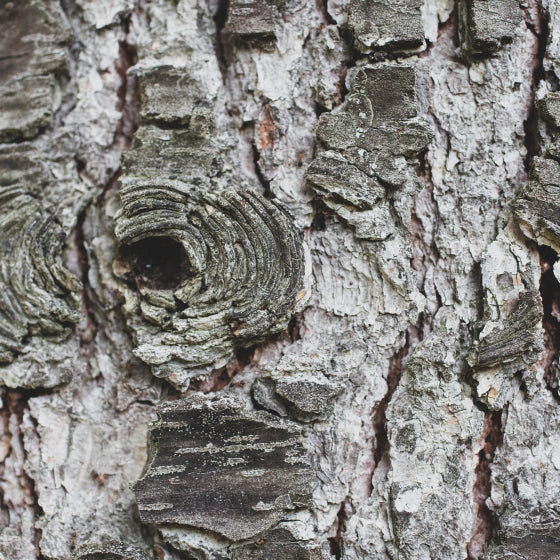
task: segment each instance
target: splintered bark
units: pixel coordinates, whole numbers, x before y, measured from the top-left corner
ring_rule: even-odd
[[[0,0],[0,560],[542,560],[560,557],[560,259],[560,0]]]

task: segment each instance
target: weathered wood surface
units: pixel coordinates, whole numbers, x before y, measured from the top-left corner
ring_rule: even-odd
[[[8,560],[277,560],[448,560],[518,558],[537,560],[558,556],[560,309],[559,151],[560,3],[556,0],[378,0],[278,1],[216,0],[0,0],[0,379],[3,385],[0,430],[0,558]]]
[[[310,506],[313,478],[302,443],[300,429],[295,425],[288,424],[267,413],[251,413],[243,411],[244,403],[223,397],[193,398],[164,405],[157,410],[161,420],[150,430],[152,459],[146,473],[134,486],[141,517],[144,522],[160,524],[181,524],[209,530],[233,540],[240,540],[257,535],[276,524],[288,511]]]

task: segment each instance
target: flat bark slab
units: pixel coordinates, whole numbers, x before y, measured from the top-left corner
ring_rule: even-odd
[[[144,522],[160,524],[181,524],[213,531],[233,540],[249,538],[267,529],[283,518],[286,512],[310,505],[312,475],[301,440],[301,430],[294,424],[284,422],[265,412],[245,411],[238,400],[225,396],[209,398],[197,396],[192,398],[165,404],[159,408],[160,419],[151,430],[152,461],[145,475],[134,486],[141,518]]]

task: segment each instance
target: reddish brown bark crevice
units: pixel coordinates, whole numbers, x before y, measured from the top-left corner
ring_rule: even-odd
[[[98,322],[95,316],[94,309],[94,295],[90,285],[88,276],[90,267],[88,255],[85,243],[84,229],[85,211],[79,216],[75,233],[75,237],[78,256],[77,260],[80,272],[79,276],[83,286],[82,293],[83,310],[86,317],[86,323],[78,329],[78,333],[82,349],[89,346],[95,339],[98,329]]]
[[[525,164],[526,172],[530,170],[535,156],[539,154],[540,150],[539,134],[538,129],[538,113],[534,103],[535,96],[538,85],[542,79],[546,79],[546,73],[544,67],[544,61],[549,34],[549,15],[544,9],[541,0],[529,0],[527,7],[525,8],[526,22],[527,28],[538,38],[537,50],[534,54],[533,61],[533,68],[531,89],[532,95],[528,116],[524,123],[525,137],[524,141],[527,152],[525,159]]]
[[[116,62],[116,68],[121,80],[121,84],[118,91],[118,104],[117,108],[121,113],[115,140],[116,147],[123,151],[131,148],[134,135],[139,125],[140,105],[140,98],[137,81],[134,75],[128,73],[128,70],[138,62],[138,55],[136,45],[129,40],[131,28],[131,15],[129,14],[123,19],[122,24],[125,35],[125,40],[119,43],[119,57]]]
[[[336,25],[336,22],[329,12],[328,9],[328,4],[327,0],[316,0],[317,2],[317,7],[319,11],[324,17],[325,22],[329,25]]]
[[[478,509],[477,514],[477,528],[467,547],[468,555],[467,560],[477,560],[487,548],[495,536],[497,526],[497,522],[494,512],[486,505],[491,493],[491,466],[497,449],[503,441],[503,432],[506,409],[502,411],[492,412],[486,412],[486,423],[481,438],[485,442],[478,454],[479,460],[475,470],[476,479],[473,488],[473,497]]]
[[[229,386],[232,382],[234,377],[255,361],[254,357],[257,346],[239,349],[235,352],[235,355],[224,367],[214,370],[208,377],[195,379],[190,385],[189,390],[198,391],[203,393],[218,392]]]
[[[112,149],[120,153],[130,149],[140,121],[140,93],[136,77],[127,71],[138,62],[137,48],[132,38],[133,17],[142,17],[140,3],[136,2],[133,11],[123,15],[120,22],[124,37],[119,43],[119,52],[115,64],[115,68],[120,78],[120,84],[117,94],[117,109],[121,114],[114,137]],[[78,217],[74,237],[77,254],[78,273],[83,287],[82,296],[84,313],[87,320],[85,325],[78,332],[81,344],[81,352],[86,355],[93,350],[93,345],[102,322],[95,314],[103,312],[94,291],[90,285],[89,276],[90,265],[84,229],[84,224],[92,204],[88,204],[82,211]],[[92,202],[101,208],[105,205],[107,193],[118,190],[118,181],[122,171],[119,167],[101,188],[99,194]]]
[[[260,162],[261,158],[261,152],[253,141],[252,146],[254,168],[255,174],[263,190],[263,196],[268,199],[272,199],[276,197],[275,196],[271,189],[270,181],[265,177],[262,171]],[[269,146],[272,144],[268,144]]]
[[[375,467],[380,464],[383,459],[388,454],[390,446],[387,431],[387,422],[386,413],[388,405],[400,381],[403,371],[403,359],[409,351],[408,338],[407,334],[407,342],[391,357],[387,379],[387,390],[384,397],[375,411],[373,418],[375,438],[374,463]]]
[[[263,113],[263,117],[260,124],[259,129],[259,150],[263,150],[269,147],[272,149],[274,147],[275,137],[275,125],[271,114],[269,105],[267,104],[264,109]]]
[[[410,326],[405,335],[405,342],[393,355],[390,359],[388,375],[386,380],[387,384],[387,390],[383,398],[373,413],[373,423],[375,438],[375,446],[373,452],[373,467],[370,478],[370,496],[373,489],[372,482],[372,478],[375,471],[379,465],[389,460],[390,443],[388,437],[386,412],[389,404],[401,380],[405,365],[404,361],[411,351],[411,350],[421,339],[421,333],[418,327]]]

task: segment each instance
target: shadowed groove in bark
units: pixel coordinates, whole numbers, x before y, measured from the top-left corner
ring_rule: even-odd
[[[387,421],[386,414],[387,408],[400,381],[404,368],[403,363],[404,357],[410,353],[410,342],[408,331],[405,335],[405,341],[402,347],[397,350],[390,360],[387,378],[387,390],[385,395],[373,415],[374,435],[375,433],[374,464],[373,473],[383,460],[388,460],[390,445],[387,430]]]
[[[345,498],[341,505],[336,518],[336,533],[334,537],[329,538],[330,552],[333,557],[337,560],[342,559],[343,545],[342,539],[345,530],[347,521],[349,518],[349,514],[347,510],[349,507],[349,499]]]
[[[121,152],[131,148],[135,132],[139,126],[140,114],[140,94],[136,77],[128,73],[129,69],[138,62],[138,57],[136,45],[129,41],[132,22],[132,11],[120,17],[120,24],[124,34],[124,40],[119,41],[119,51],[115,66],[121,82],[117,92],[118,99],[117,109],[121,114],[113,142],[113,149]],[[92,204],[96,204],[100,207],[104,206],[106,193],[116,189],[122,171],[120,166],[102,188],[100,192],[89,205],[84,208],[78,217],[74,236],[82,285],[82,293],[83,307],[87,320],[87,326],[83,329],[79,329],[79,335],[82,352],[88,353],[87,347],[92,345],[101,326],[101,322],[96,318],[96,313],[102,312],[102,308],[99,304],[89,281],[89,274],[90,266],[84,230],[84,223]],[[140,2],[136,0],[133,10],[138,16],[141,10]]]
[[[316,0],[318,11],[323,15],[325,20],[328,25],[335,25],[336,27],[336,22],[329,12],[328,8],[328,4],[327,0]]]
[[[125,40],[119,42],[119,57],[117,61],[117,70],[121,79],[121,84],[118,91],[119,103],[117,109],[122,113],[115,139],[115,144],[120,144],[120,149],[125,150],[130,149],[134,135],[139,125],[140,105],[140,97],[137,79],[134,75],[129,74],[128,70],[138,62],[138,55],[136,45],[129,41],[129,37],[131,29],[132,14],[128,14],[120,20],[125,34]],[[133,9],[138,13],[140,9],[138,1]]]
[[[418,275],[417,284],[421,293],[427,297],[426,286],[426,280],[429,270],[436,267],[440,257],[436,242],[436,236],[439,220],[439,212],[437,203],[434,197],[431,166],[429,162],[427,153],[422,153],[419,158],[420,162],[416,173],[425,187],[414,198],[414,205],[411,212],[411,224],[413,255],[411,265]],[[426,205],[430,208],[433,225],[433,229],[430,236],[426,239],[427,233],[418,214],[418,206],[420,197],[424,197]],[[434,283],[435,301],[430,302],[433,307],[428,314],[425,314],[421,321],[422,329],[425,335],[426,326],[431,326],[432,318],[443,303]]]
[[[18,429],[23,425],[23,418],[26,411],[29,410],[28,399],[50,393],[46,390],[36,389],[30,389],[24,390],[4,388],[0,394],[3,405],[0,409],[0,420],[4,425],[3,431],[9,433],[11,438],[19,438],[19,447],[23,450],[24,455],[21,459],[21,471],[18,475],[18,481],[25,494],[25,506],[31,508],[34,512],[36,521],[43,513],[38,500],[38,496],[35,490],[35,482],[27,473],[24,468],[25,458],[25,450],[22,431],[18,430],[19,433],[13,433],[10,426],[10,417],[16,417]],[[35,538],[33,544],[35,548],[36,560],[46,560],[40,551],[39,545],[41,537],[41,529],[35,527]],[[3,499],[5,498],[0,493],[0,506],[4,506]],[[11,449],[7,456],[14,452],[14,446],[10,444]],[[0,479],[3,473],[0,469]]]
[[[478,507],[477,516],[477,527],[467,547],[468,555],[466,560],[477,560],[481,554],[485,551],[496,534],[497,522],[494,512],[490,510],[486,503],[491,493],[491,466],[496,450],[501,444],[503,439],[505,420],[507,416],[507,407],[503,411],[487,412],[485,428],[481,437],[484,438],[484,444],[478,455],[479,460],[475,470],[476,477],[473,492],[474,500]]]
[[[84,328],[78,327],[80,342],[83,351],[86,351],[85,347],[89,346],[96,338],[99,325],[95,313],[94,295],[89,280],[89,274],[90,266],[88,254],[85,243],[84,227],[84,223],[87,208],[79,215],[75,231],[75,236],[76,248],[78,257],[77,260],[80,271],[80,279],[82,283],[82,295],[83,309],[86,316],[87,325]]]
[[[373,423],[375,439],[375,445],[373,451],[373,467],[370,478],[370,496],[373,490],[372,479],[376,470],[381,464],[389,462],[390,443],[388,436],[386,412],[389,404],[400,382],[406,363],[406,359],[410,354],[415,346],[422,340],[423,332],[423,321],[421,317],[418,326],[410,326],[404,335],[404,342],[402,346],[396,350],[389,362],[389,369],[386,380],[387,384],[387,390],[383,398],[373,413]]]
[[[267,199],[271,199],[275,198],[275,196],[271,189],[270,183],[271,182],[267,180],[262,171],[259,163],[260,157],[260,152],[256,144],[253,141],[252,146],[253,161],[255,174],[263,190],[263,196]]]
[[[213,17],[216,27],[214,48],[220,71],[222,75],[222,79],[224,83],[226,82],[228,65],[227,58],[228,46],[224,31],[227,20],[228,14],[229,0],[218,0],[216,12]]]
[[[538,125],[538,112],[534,102],[537,88],[540,81],[546,78],[544,66],[544,59],[549,36],[550,32],[549,27],[549,15],[545,11],[542,4],[542,0],[531,0],[529,3],[536,13],[537,17],[537,21],[533,24],[528,17],[526,22],[527,28],[538,38],[538,50],[533,61],[533,69],[531,89],[532,93],[532,98],[527,119],[524,123],[526,155],[525,162],[526,171],[530,170],[534,158],[540,151]]]
[[[560,375],[560,285],[553,272],[552,266],[559,258],[553,250],[545,246],[539,246],[541,269],[540,291],[543,305],[543,327],[545,348],[541,362],[544,370],[544,380],[548,389],[556,400],[560,403],[560,396],[558,392]]]

